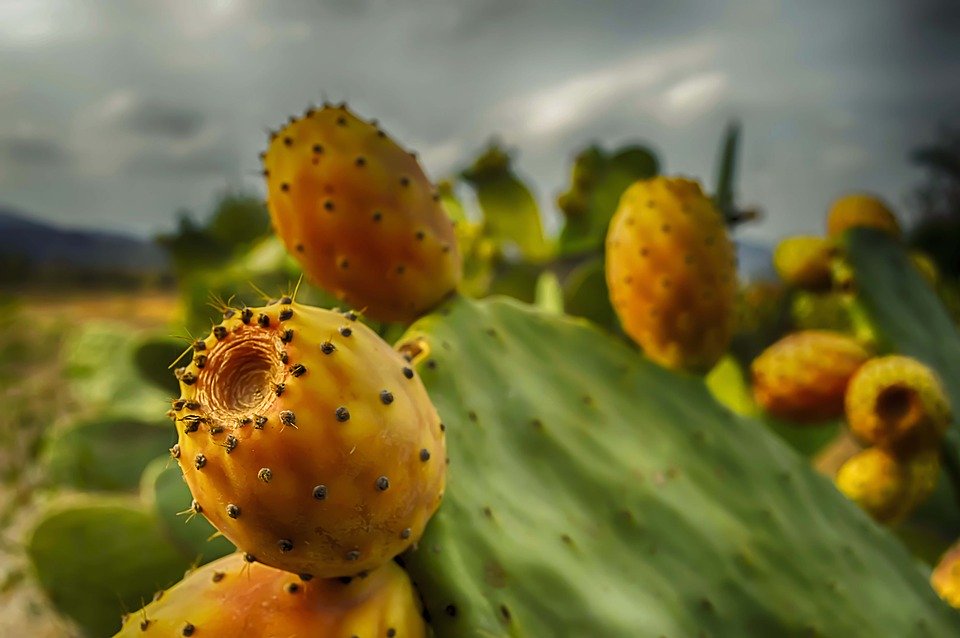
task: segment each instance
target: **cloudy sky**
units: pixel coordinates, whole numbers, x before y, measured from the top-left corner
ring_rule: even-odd
[[[347,99],[362,116],[378,118],[395,137],[420,152],[431,176],[441,177],[465,163],[494,133],[516,151],[517,165],[547,207],[566,182],[572,152],[595,140],[607,146],[642,140],[657,149],[666,170],[712,181],[718,142],[725,122],[735,116],[744,122],[744,143],[739,196],[742,203],[761,205],[767,218],[742,234],[767,241],[787,232],[819,231],[830,199],[848,190],[874,190],[906,213],[907,196],[922,174],[907,162],[910,148],[935,139],[940,122],[960,123],[960,2],[925,0],[688,1],[684,0],[286,0],[269,3],[255,0],[0,0],[0,206],[66,225],[105,228],[145,235],[172,227],[177,208],[207,211],[217,192],[229,187],[263,192],[256,172],[265,129],[314,101]]]

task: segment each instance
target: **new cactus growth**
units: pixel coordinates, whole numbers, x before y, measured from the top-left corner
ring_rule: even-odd
[[[894,237],[899,237],[902,233],[899,223],[894,215],[884,202],[877,197],[867,194],[851,194],[837,199],[828,211],[827,220],[828,235],[835,237],[841,235],[849,229],[857,227],[871,227],[885,232]]]
[[[831,261],[836,249],[831,240],[815,236],[793,236],[780,241],[773,254],[774,267],[784,283],[805,290],[818,291],[828,289],[831,284]]]
[[[935,373],[916,360],[898,355],[892,355],[871,360],[859,369],[850,382],[845,398],[846,414],[851,431],[865,443],[880,446],[901,454],[923,449],[934,449],[941,441],[951,420],[951,409],[943,387]]]
[[[764,410],[775,417],[802,423],[820,421],[841,416],[844,408],[844,395],[851,377],[869,359],[869,354],[856,340],[839,333],[811,330],[790,334],[772,345],[752,362],[751,371],[755,399]]]
[[[349,576],[375,568],[416,542],[440,501],[445,481],[445,452],[441,422],[419,378],[400,355],[349,312],[341,313],[301,305],[286,298],[271,306],[232,311],[195,352],[192,363],[179,371],[182,396],[173,406],[179,437],[177,459],[195,500],[193,506],[237,546],[264,563],[287,571],[321,577]]]
[[[249,637],[296,637],[317,636],[342,638],[424,638],[427,634],[418,599],[406,573],[392,561],[362,578],[302,580],[295,575],[260,564],[248,562],[244,554],[234,553],[188,573],[183,580],[155,597],[154,601],[137,611],[126,615],[121,629],[115,638],[146,636]]]
[[[425,312],[458,286],[461,265],[454,228],[415,155],[402,149],[374,123],[361,120],[344,106],[309,110],[274,134],[262,161],[268,188],[268,206],[275,230],[307,275],[346,303],[362,309],[369,316],[382,321],[409,321]]]
[[[665,367],[702,372],[713,366],[727,348],[732,331],[736,290],[736,267],[734,249],[721,215],[696,182],[680,178],[659,177],[636,183],[625,191],[610,226],[606,242],[606,275],[612,303],[626,332],[641,346],[648,357]]]

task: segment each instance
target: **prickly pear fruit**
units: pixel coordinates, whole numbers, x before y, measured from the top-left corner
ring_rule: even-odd
[[[279,636],[381,637],[388,636],[422,638],[427,635],[418,600],[408,576],[401,568],[391,561],[362,578],[301,580],[295,575],[263,565],[247,562],[243,554],[234,553],[190,572],[181,581],[159,595],[141,610],[127,615],[116,638],[138,636],[256,637]]]
[[[361,120],[344,106],[324,106],[290,122],[274,135],[262,160],[268,188],[268,206],[275,230],[309,277],[372,318],[385,321],[409,321],[419,316],[456,288],[461,275],[461,263],[453,226],[415,156],[401,148],[374,123]]]
[[[233,311],[207,338],[195,344],[193,362],[179,373],[182,396],[172,405],[180,439],[174,451],[194,498],[194,510],[201,512],[233,543],[263,563],[291,572],[327,578],[352,575],[377,567],[416,542],[441,499],[445,480],[445,451],[442,425],[418,375],[397,352],[349,312],[344,314],[298,304],[285,297],[275,305]]]
[[[898,221],[886,204],[877,197],[866,194],[851,194],[838,199],[832,204],[827,217],[827,227],[829,236],[839,236],[849,229],[856,227],[869,227],[881,230],[895,237],[900,237],[902,231]]]
[[[857,341],[840,333],[810,330],[793,333],[770,346],[753,361],[751,368],[754,395],[757,402],[764,410],[775,417],[802,423],[820,421],[841,416],[844,408],[844,395],[849,381],[859,367],[867,361],[870,355]]]
[[[606,271],[611,300],[625,330],[643,349],[648,357],[665,367],[701,372],[709,369],[726,350],[732,332],[736,292],[736,268],[734,247],[727,233],[723,218],[695,181],[679,178],[656,177],[634,183],[623,194],[607,234]]]
[[[931,574],[931,586],[942,599],[953,607],[960,609],[960,541],[956,541],[942,556]]]
[[[848,459],[839,469],[835,481],[837,488],[872,516],[877,521],[883,523],[891,523],[896,521],[903,515],[910,501],[910,473],[907,464],[881,448],[867,448]]]
[[[828,289],[831,283],[831,269],[830,265],[836,249],[832,240],[817,236],[792,236],[780,241],[773,254],[774,267],[784,283],[804,290],[817,291]]]
[[[851,431],[864,442],[886,448],[899,454],[910,453],[916,450],[936,448],[950,424],[951,408],[940,380],[932,370],[914,359],[899,355],[891,355],[874,359],[863,365],[851,379],[845,398],[846,417]]]

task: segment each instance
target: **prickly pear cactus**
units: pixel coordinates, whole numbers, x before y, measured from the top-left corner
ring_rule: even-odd
[[[234,553],[186,574],[183,580],[157,596],[154,601],[138,611],[127,614],[117,637],[185,636],[210,637],[244,636],[257,637],[278,636],[369,637],[426,638],[426,630],[416,595],[406,573],[391,561],[363,578],[303,581],[293,574],[259,564],[248,563],[244,554]]]
[[[237,310],[194,346],[193,361],[179,372],[182,396],[172,404],[179,440],[173,451],[194,497],[193,506],[240,548],[264,563],[291,572],[326,578],[350,576],[376,567],[415,543],[442,498],[445,475],[443,427],[420,379],[404,359],[351,312],[342,313],[306,306],[285,298],[273,306]]]
[[[415,324],[398,346],[414,357],[447,428],[451,473],[444,502],[415,551],[405,554],[406,564],[423,595],[437,638],[471,636],[946,636],[960,632],[960,618],[937,598],[904,549],[756,422],[735,416],[713,400],[700,380],[661,369],[584,322],[544,315],[511,301],[455,299]]]
[[[571,182],[567,191],[557,197],[557,205],[566,219],[559,239],[560,251],[566,255],[592,250],[602,246],[608,227],[623,192],[637,180],[651,178],[659,172],[658,160],[650,150],[642,146],[630,145],[609,153],[594,145],[576,154],[571,173]]]
[[[268,205],[274,228],[307,275],[346,303],[365,310],[370,317],[385,321],[410,321],[432,307],[455,288],[460,278],[461,263],[453,227],[415,155],[395,144],[375,122],[363,121],[344,106],[310,109],[274,134],[262,162],[268,188]]]

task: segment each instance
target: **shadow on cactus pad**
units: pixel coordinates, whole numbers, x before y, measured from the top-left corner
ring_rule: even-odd
[[[460,297],[413,325],[403,342],[411,353],[446,426],[450,463],[447,496],[417,548],[404,559],[423,595],[438,638],[458,636],[945,636],[960,633],[960,618],[936,597],[908,553],[758,422],[733,415],[714,400],[700,379],[667,372],[584,322],[537,313],[513,301],[494,299],[478,303]]]

